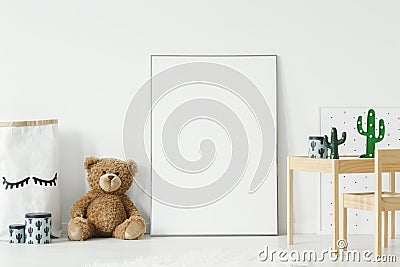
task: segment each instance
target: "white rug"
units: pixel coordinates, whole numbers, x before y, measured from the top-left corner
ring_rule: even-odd
[[[259,261],[255,252],[251,251],[244,252],[242,251],[232,251],[228,252],[224,251],[217,251],[208,251],[184,253],[181,255],[165,255],[142,257],[129,261],[122,260],[118,262],[95,262],[92,264],[82,266],[89,267],[103,267],[107,266],[114,267],[136,266],[145,267],[208,267],[212,266],[231,267],[243,267],[264,266],[268,266],[270,265]]]
[[[242,251],[232,251],[214,250],[212,251],[207,251],[184,253],[181,255],[166,255],[142,257],[130,261],[122,260],[118,262],[95,262],[91,264],[81,265],[85,267],[162,267],[211,267],[215,266],[222,267],[249,267],[272,266],[294,266],[298,267],[303,266],[313,266],[315,263],[280,263],[267,261],[263,262],[258,260],[257,254],[254,250]]]

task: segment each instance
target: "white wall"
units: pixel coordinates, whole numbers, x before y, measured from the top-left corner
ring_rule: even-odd
[[[81,0],[67,1],[26,1],[1,1],[0,6],[0,121],[45,118],[59,118],[62,143],[62,190],[64,222],[68,222],[68,209],[85,190],[85,176],[82,168],[84,157],[89,155],[123,157],[122,128],[125,111],[133,94],[149,76],[149,55],[154,54],[279,54],[278,128],[279,132],[279,216],[280,233],[286,231],[286,155],[306,154],[308,135],[319,133],[319,120],[318,107],[323,106],[399,106],[400,92],[399,68],[400,52],[400,36],[398,32],[400,3],[396,1],[263,1],[94,1]],[[317,190],[317,174],[295,176],[295,232],[316,232],[317,195],[308,192]]]

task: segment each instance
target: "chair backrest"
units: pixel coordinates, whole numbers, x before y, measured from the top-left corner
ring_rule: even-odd
[[[376,150],[375,153],[375,168],[379,167],[381,172],[400,172],[400,149],[384,149],[380,150]]]
[[[382,173],[389,172],[400,172],[400,149],[383,149],[381,150],[376,150],[375,153],[375,196],[378,202],[380,200],[382,191]]]

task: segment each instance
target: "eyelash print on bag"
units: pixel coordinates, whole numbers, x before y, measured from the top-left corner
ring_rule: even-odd
[[[5,177],[3,177],[3,185],[5,185],[5,190],[17,188],[22,187],[26,185],[28,185],[28,183],[31,178],[31,177],[27,177],[24,179],[20,181],[16,182],[11,182],[7,181]],[[41,186],[56,186],[57,176],[58,175],[56,172],[54,178],[50,180],[46,180],[36,177],[32,177],[32,179],[33,179],[35,184],[39,184]]]
[[[49,180],[45,180],[40,178],[34,177],[31,178],[33,179],[35,184],[39,183],[40,185],[44,184],[44,186],[56,186],[57,174],[56,172],[55,175],[53,179]]]
[[[10,189],[13,189],[14,185],[17,189],[20,185],[22,188],[25,184],[27,185],[30,178],[31,177],[28,177],[20,181],[14,183],[10,182],[7,181],[5,177],[3,177],[3,185],[5,185],[5,189],[7,190],[10,186]]]

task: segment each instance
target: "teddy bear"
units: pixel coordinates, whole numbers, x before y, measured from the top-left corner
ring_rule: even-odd
[[[91,190],[82,196],[72,207],[70,211],[70,221],[68,225],[68,238],[73,241],[86,240],[92,237],[114,237],[119,239],[132,240],[141,238],[144,234],[146,229],[145,222],[133,203],[125,194],[132,184],[134,176],[137,172],[137,165],[133,160],[124,161],[112,158],[104,158],[88,157],[85,161],[84,166],[87,172],[87,179]]]

